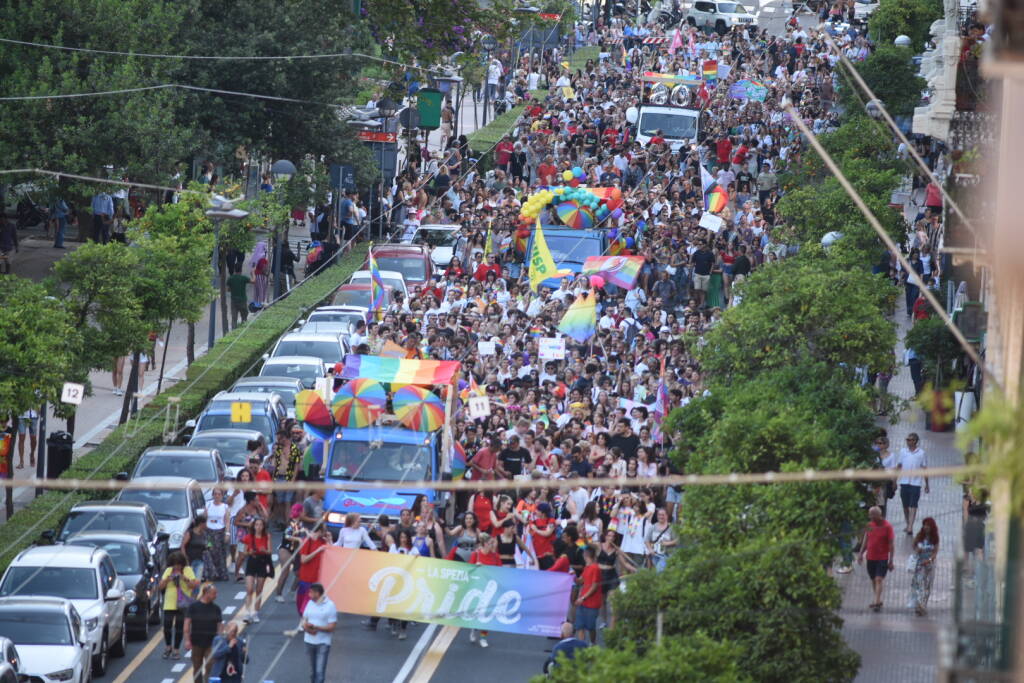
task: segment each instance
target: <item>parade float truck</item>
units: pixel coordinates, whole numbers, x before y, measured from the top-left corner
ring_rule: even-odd
[[[640,77],[644,84],[644,94],[640,108],[630,107],[627,111],[627,121],[636,126],[636,139],[645,146],[659,133],[676,153],[684,146],[698,142],[700,137],[700,108],[691,108],[691,103],[697,104],[694,89],[700,87],[703,81],[670,74],[646,72]]]

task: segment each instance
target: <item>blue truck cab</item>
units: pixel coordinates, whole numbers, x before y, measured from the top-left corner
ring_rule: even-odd
[[[424,488],[421,483],[441,480],[445,463],[441,453],[441,433],[420,432],[398,427],[374,427],[364,428],[346,428],[337,430],[331,444],[328,463],[325,469],[325,482],[345,485],[338,490],[327,490],[324,502],[328,527],[334,532],[341,528],[348,513],[357,513],[364,519],[375,521],[380,514],[387,514],[394,520],[402,509],[411,507],[419,496],[440,506],[442,492]],[[362,481],[381,481],[394,482],[394,487],[386,489],[359,488]]]
[[[584,230],[558,226],[542,226],[545,240],[557,268],[571,270],[576,274],[580,273],[586,259],[591,256],[600,256],[606,253],[608,245],[607,230]],[[560,285],[560,278],[548,278],[542,284],[556,291]],[[527,256],[532,253],[535,232],[531,232],[526,251]]]

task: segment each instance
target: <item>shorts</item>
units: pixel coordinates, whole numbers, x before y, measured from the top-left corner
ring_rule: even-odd
[[[578,606],[576,610],[574,626],[577,631],[581,630],[596,631],[597,627],[597,620],[599,609],[590,607]]]
[[[710,275],[701,275],[695,273],[693,276],[693,286],[695,290],[702,291],[707,291],[709,286]]]
[[[888,571],[888,560],[867,560],[866,565],[868,574],[871,579],[880,578],[885,578]]]
[[[38,418],[26,418],[19,418],[17,430],[17,434],[26,434],[35,431]]]
[[[265,554],[259,555],[251,555],[246,559],[245,576],[251,576],[257,578],[267,578],[272,576],[272,560],[270,556]]]
[[[921,493],[921,486],[902,484],[900,486],[900,496],[903,506],[907,508],[917,508],[918,506]]]
[[[673,486],[666,487],[665,501],[668,502],[677,503],[681,501],[682,497],[680,492],[677,488]]]

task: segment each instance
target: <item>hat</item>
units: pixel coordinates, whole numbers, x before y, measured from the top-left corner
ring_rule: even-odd
[[[290,515],[290,519],[296,519],[300,517],[302,513],[303,509],[303,503],[296,503],[291,506]]]

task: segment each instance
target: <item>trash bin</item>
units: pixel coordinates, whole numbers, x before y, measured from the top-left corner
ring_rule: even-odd
[[[51,432],[47,440],[47,477],[53,479],[57,478],[71,466],[73,447],[73,439],[71,435],[64,431]]]

